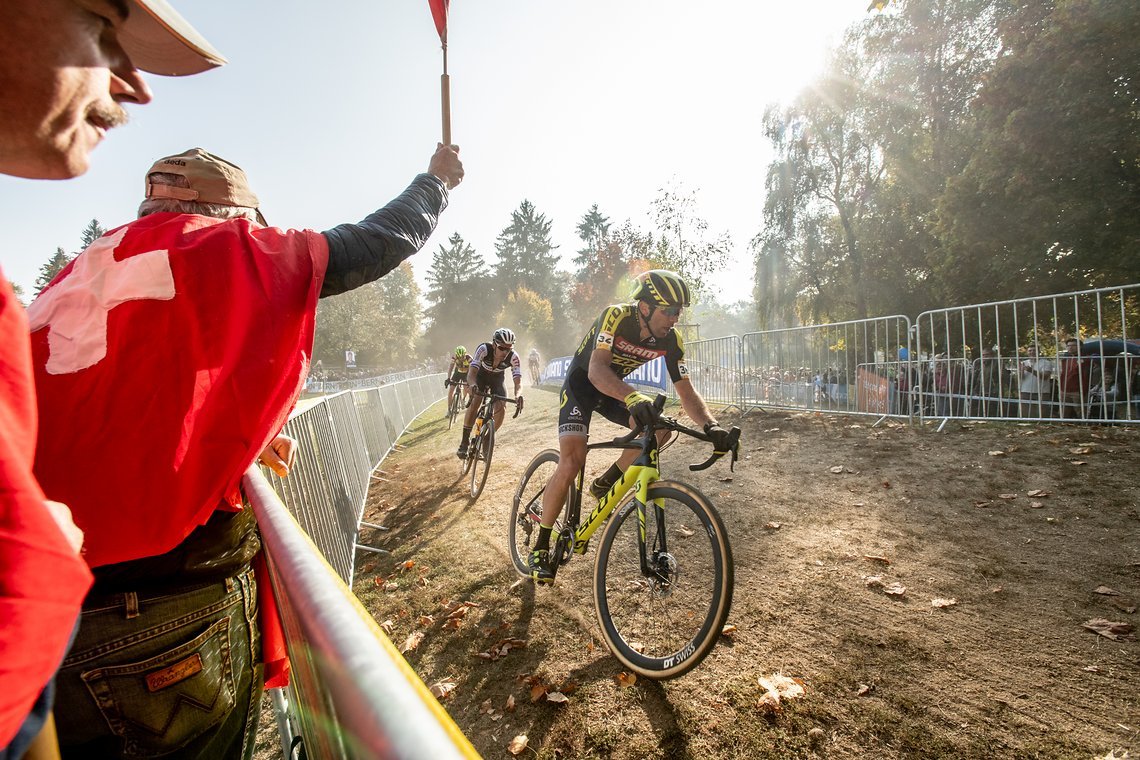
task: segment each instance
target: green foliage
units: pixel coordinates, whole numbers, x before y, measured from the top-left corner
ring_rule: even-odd
[[[525,287],[553,301],[558,300],[558,295],[552,291],[558,259],[551,237],[552,222],[545,215],[538,212],[532,203],[524,199],[516,211],[512,212],[510,224],[501,231],[495,245],[498,260],[495,270],[496,285],[506,294],[520,287]]]
[[[24,293],[23,289],[17,284],[13,282],[9,281],[9,284],[16,298],[21,304],[26,305],[23,297]]]
[[[647,257],[658,267],[675,271],[682,275],[695,293],[700,294],[706,287],[705,275],[723,269],[727,264],[732,242],[727,233],[710,234],[708,223],[699,213],[695,191],[689,191],[677,185],[660,189],[651,206],[658,237]]]
[[[1027,4],[1003,26],[1005,51],[978,94],[979,145],[963,172],[952,180],[939,206],[943,232],[950,247],[949,267],[968,274],[983,299],[1136,282],[1140,275],[1136,252],[1140,244],[1140,74],[1140,5],[1102,0],[1059,0],[1053,3]]]
[[[107,231],[96,219],[92,219],[84,229],[81,234],[81,250],[84,250],[100,237],[104,235]]]
[[[530,289],[520,287],[508,295],[495,317],[495,325],[508,327],[514,331],[517,339],[516,349],[522,356],[528,351],[523,348],[539,346],[541,351],[548,351],[554,329],[554,324],[551,305],[549,301]]]
[[[40,267],[39,272],[35,281],[35,294],[38,295],[70,262],[74,258],[74,254],[69,254],[61,247],[57,247],[56,252]]]
[[[355,350],[357,357],[357,365],[374,367],[385,370],[402,368],[414,363],[415,353],[412,349],[420,334],[419,288],[414,281],[410,265],[405,262],[381,279],[340,295],[319,300],[317,309],[314,357],[331,367],[343,366],[345,350]]]
[[[487,339],[493,328],[487,304],[490,297],[491,280],[485,260],[456,232],[449,238],[447,246],[441,245],[434,255],[427,277],[429,288],[426,296],[430,305],[426,312],[430,322],[424,337],[427,351],[430,355],[442,355],[458,344],[468,344]]]

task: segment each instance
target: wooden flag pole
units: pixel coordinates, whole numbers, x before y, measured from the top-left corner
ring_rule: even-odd
[[[442,141],[444,145],[452,145],[451,132],[450,86],[450,80],[447,71],[447,47],[445,42],[443,45],[443,73],[441,76],[441,98],[442,120]]]

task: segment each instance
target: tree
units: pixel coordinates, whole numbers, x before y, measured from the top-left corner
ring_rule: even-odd
[[[1140,5],[1102,0],[1056,0],[1025,4],[1003,27],[1004,52],[978,94],[979,145],[962,173],[951,181],[939,203],[940,230],[952,251],[947,266],[961,275],[964,287],[976,282],[978,298],[994,298],[1135,282],[1140,275],[1136,252],[1140,245],[1140,84]]]
[[[579,238],[585,243],[585,247],[579,250],[574,262],[580,273],[588,267],[591,261],[608,243],[609,231],[611,226],[609,218],[601,214],[597,204],[593,204],[583,216],[576,228]]]
[[[551,338],[554,331],[554,324],[551,305],[549,301],[530,289],[520,287],[508,295],[496,316],[496,324],[510,328],[516,333],[517,343],[532,346],[539,346],[544,353],[549,350]]]
[[[17,284],[13,282],[9,281],[9,284],[13,292],[16,297],[17,301],[23,305],[26,305],[23,299],[24,292],[22,288]]]
[[[74,257],[74,255],[69,254],[61,247],[57,247],[56,251],[40,268],[39,273],[35,281],[35,292],[37,296],[66,267]]]
[[[373,354],[375,363],[383,367],[404,366],[418,358],[409,349],[417,344],[421,331],[420,289],[415,281],[411,264],[405,261],[377,282],[381,313],[378,327],[369,347]]]
[[[107,232],[96,219],[92,219],[84,229],[81,234],[81,250],[85,250],[96,240],[102,236]]]
[[[701,291],[705,285],[705,274],[725,268],[732,243],[730,237],[723,232],[710,237],[708,222],[697,211],[696,191],[687,191],[678,186],[661,189],[651,205],[658,234],[655,247],[649,255],[654,263],[661,268],[672,270],[682,275],[694,291]]]
[[[517,210],[511,213],[511,223],[500,232],[495,246],[498,259],[495,275],[496,283],[505,292],[511,292],[521,286],[529,289],[554,302],[560,297],[553,289],[558,258],[550,234],[552,223],[545,215],[537,212],[533,204],[524,199]]]
[[[491,290],[491,281],[485,260],[456,232],[449,238],[447,247],[441,245],[434,255],[427,277],[429,288],[426,297],[430,305],[426,312],[430,322],[425,334],[426,351],[433,355],[448,353],[454,346],[471,342],[473,336],[489,334],[492,322],[485,306]]]

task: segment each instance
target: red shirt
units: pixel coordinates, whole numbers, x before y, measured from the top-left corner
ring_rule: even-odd
[[[109,232],[76,258],[28,309],[42,429],[36,453],[36,473],[47,495],[71,505],[77,524],[87,533],[86,558],[92,567],[166,553],[207,520],[223,498],[235,504],[242,474],[285,423],[308,372],[317,300],[328,259],[327,241],[320,233],[264,228],[246,221],[164,213],[151,215]]]
[[[35,399],[29,353],[25,312],[0,270],[0,747],[9,743],[62,660],[83,599],[91,583],[91,575],[83,561],[75,554],[43,503],[44,497],[31,472],[37,429]]]

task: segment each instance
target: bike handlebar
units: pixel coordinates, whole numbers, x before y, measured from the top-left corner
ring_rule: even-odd
[[[650,426],[639,426],[626,435],[605,443],[595,444],[589,448],[635,448],[634,440],[644,439],[659,429],[669,430],[688,435],[702,441],[712,443],[712,439],[702,431],[690,428],[680,423],[676,419],[660,416],[666,400],[665,395],[659,394],[654,401],[653,406],[659,416]],[[716,451],[703,463],[689,465],[690,471],[705,470],[726,453],[731,453],[730,471],[734,470],[734,466],[738,457],[741,429],[734,425],[729,432],[729,445],[727,451]]]

